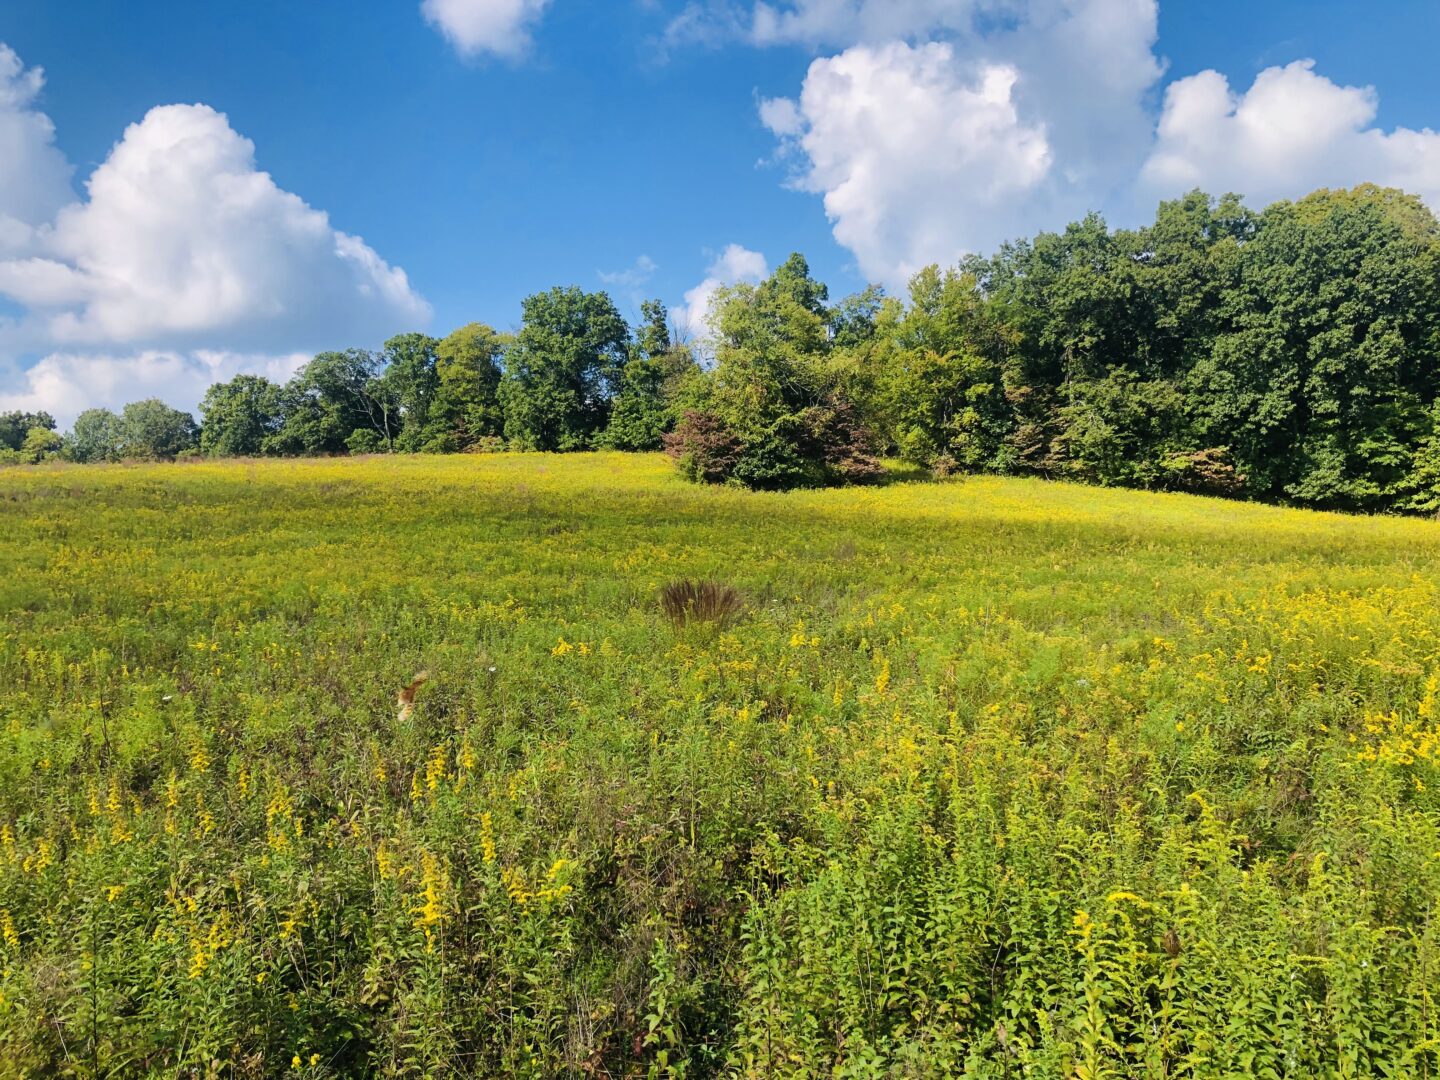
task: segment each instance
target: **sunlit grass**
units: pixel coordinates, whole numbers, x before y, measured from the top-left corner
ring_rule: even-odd
[[[1434,713],[1440,658],[1440,529],[1433,522],[1317,515],[1236,503],[985,477],[772,496],[686,486],[659,455],[527,455],[9,470],[0,486],[0,1073],[234,1070],[239,1073],[461,1070],[487,1075],[646,1071],[1014,1076],[1420,1076],[1437,1067],[1440,733]],[[665,584],[724,581],[745,598],[745,617],[720,626],[672,621],[657,598]],[[411,710],[396,695],[424,670]]]

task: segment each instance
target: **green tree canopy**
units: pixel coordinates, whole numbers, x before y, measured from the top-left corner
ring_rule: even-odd
[[[870,477],[878,471],[871,434],[855,406],[842,392],[842,380],[831,362],[835,327],[858,325],[849,308],[841,321],[827,305],[828,289],[813,278],[805,259],[796,253],[759,285],[742,284],[719,290],[712,306],[716,364],[707,386],[666,444],[689,476],[725,479],[753,488],[782,489]]]
[[[354,349],[321,353],[297,372],[281,393],[282,422],[279,431],[267,442],[267,451],[286,454],[345,454],[351,434],[360,429],[374,432],[384,449],[391,449],[401,429],[402,413],[398,400],[383,380],[383,358],[366,350]]]
[[[200,447],[207,454],[230,456],[253,456],[263,454],[282,425],[282,387],[261,376],[242,374],[227,382],[211,385],[200,405],[202,420]]]
[[[103,462],[120,460],[123,444],[123,429],[120,417],[109,409],[93,408],[81,412],[74,422],[68,442],[68,451],[71,458],[79,462]]]
[[[1197,421],[1209,442],[1231,444],[1253,493],[1325,507],[1364,509],[1389,505],[1405,492],[1417,443],[1432,430],[1431,407],[1440,391],[1440,371],[1435,352],[1440,316],[1440,225],[1418,198],[1367,184],[1350,191],[1320,191],[1296,203],[1276,203],[1261,215],[1254,237],[1241,247],[1222,301],[1224,326],[1208,356],[1200,357],[1190,380]]]
[[[19,453],[27,463],[38,463],[59,454],[63,446],[63,438],[51,428],[35,426],[28,431]]]
[[[169,460],[198,447],[199,430],[191,414],[172,408],[159,399],[151,398],[125,405],[120,417],[121,456],[129,458],[143,458],[157,460]]]
[[[506,339],[484,324],[472,323],[453,331],[435,345],[437,388],[431,412],[426,448],[441,450],[463,450],[483,440],[502,436],[504,423],[499,397],[502,374],[501,362],[507,343]]]
[[[0,449],[21,450],[30,431],[35,428],[39,428],[52,431],[57,427],[54,418],[47,412],[12,411],[0,413]]]
[[[608,421],[612,398],[617,390],[628,355],[629,328],[606,293],[586,293],[574,285],[531,296],[523,302],[523,324],[506,356],[506,368],[501,390],[506,438],[519,447],[538,450],[578,450],[589,446]]]
[[[400,409],[400,430],[396,440],[397,448],[408,451],[423,450],[429,429],[431,409],[439,386],[437,367],[436,339],[421,333],[406,333],[391,338],[385,342],[380,360],[383,369],[379,377],[382,386],[376,388]]]
[[[675,341],[670,329],[668,309],[660,300],[651,300],[642,304],[643,321],[637,329],[629,361],[625,366],[607,428],[597,439],[597,445],[605,448],[632,451],[660,450],[666,436],[678,422],[686,400],[695,392],[702,372],[688,347]]]

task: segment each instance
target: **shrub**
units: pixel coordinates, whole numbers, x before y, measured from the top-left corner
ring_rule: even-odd
[[[464,453],[475,454],[483,454],[502,453],[507,449],[503,437],[492,435],[485,435],[477,438],[465,447]]]
[[[81,412],[75,420],[67,447],[69,455],[78,462],[116,461],[120,459],[124,438],[123,427],[119,416],[110,410],[101,408],[93,408]]]
[[[804,415],[810,451],[823,467],[825,482],[862,483],[877,479],[883,472],[876,437],[861,420],[853,405],[844,400],[834,399],[824,405],[807,410]]]
[[[373,430],[363,428],[353,431],[346,441],[347,448],[352,455],[383,453],[386,449],[386,443],[379,433]]]
[[[681,473],[692,482],[719,483],[728,480],[741,456],[743,445],[715,413],[696,410],[687,410],[675,430],[664,437],[664,445],[667,453],[677,460]]]
[[[873,434],[861,423],[851,404],[839,399],[784,415],[747,440],[740,437],[716,413],[688,410],[676,430],[665,439],[666,450],[679,461],[681,473],[694,482],[717,483],[732,481],[754,490],[777,490],[865,482],[877,478],[883,471]]]
[[[59,454],[63,446],[63,439],[56,431],[36,425],[30,429],[21,448],[20,454],[28,463],[37,463]]]
[[[802,415],[792,414],[780,417],[759,436],[745,443],[730,477],[745,487],[755,490],[781,491],[795,488],[821,486],[824,476],[818,464],[807,451],[811,440],[809,428]]]
[[[929,466],[932,476],[938,479],[943,479],[953,476],[959,469],[959,464],[954,457],[947,453],[940,453],[930,461]]]
[[[1200,494],[1235,495],[1244,489],[1245,477],[1227,459],[1230,452],[1228,447],[1217,447],[1188,452],[1177,452],[1166,455],[1162,460],[1162,483],[1170,489]]]

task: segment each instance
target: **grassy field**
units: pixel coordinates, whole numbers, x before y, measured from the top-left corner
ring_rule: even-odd
[[[1347,518],[1188,498],[986,478],[774,496],[685,487],[660,456],[474,457],[15,469],[0,474],[0,1074],[656,1076],[1417,1077],[1440,1073],[1440,682],[1440,525],[1427,521]],[[656,604],[659,587],[684,577],[720,578],[741,590],[747,610],[733,625],[672,627]],[[412,710],[397,710],[397,690],[428,670]]]

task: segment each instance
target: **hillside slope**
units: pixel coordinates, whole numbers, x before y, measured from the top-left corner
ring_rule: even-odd
[[[687,487],[658,455],[529,455],[9,470],[0,479],[0,1018],[0,1073],[232,1069],[240,1075],[460,1070],[481,1075],[652,1074],[1076,1076],[1413,1076],[1440,1068],[1440,935],[1432,911],[1440,887],[1440,527],[1429,521],[1338,517],[1192,498],[986,478],[773,496]],[[746,614],[725,627],[670,624],[655,597],[679,578],[719,578],[741,591]],[[422,669],[430,676],[405,710],[395,696]]]

